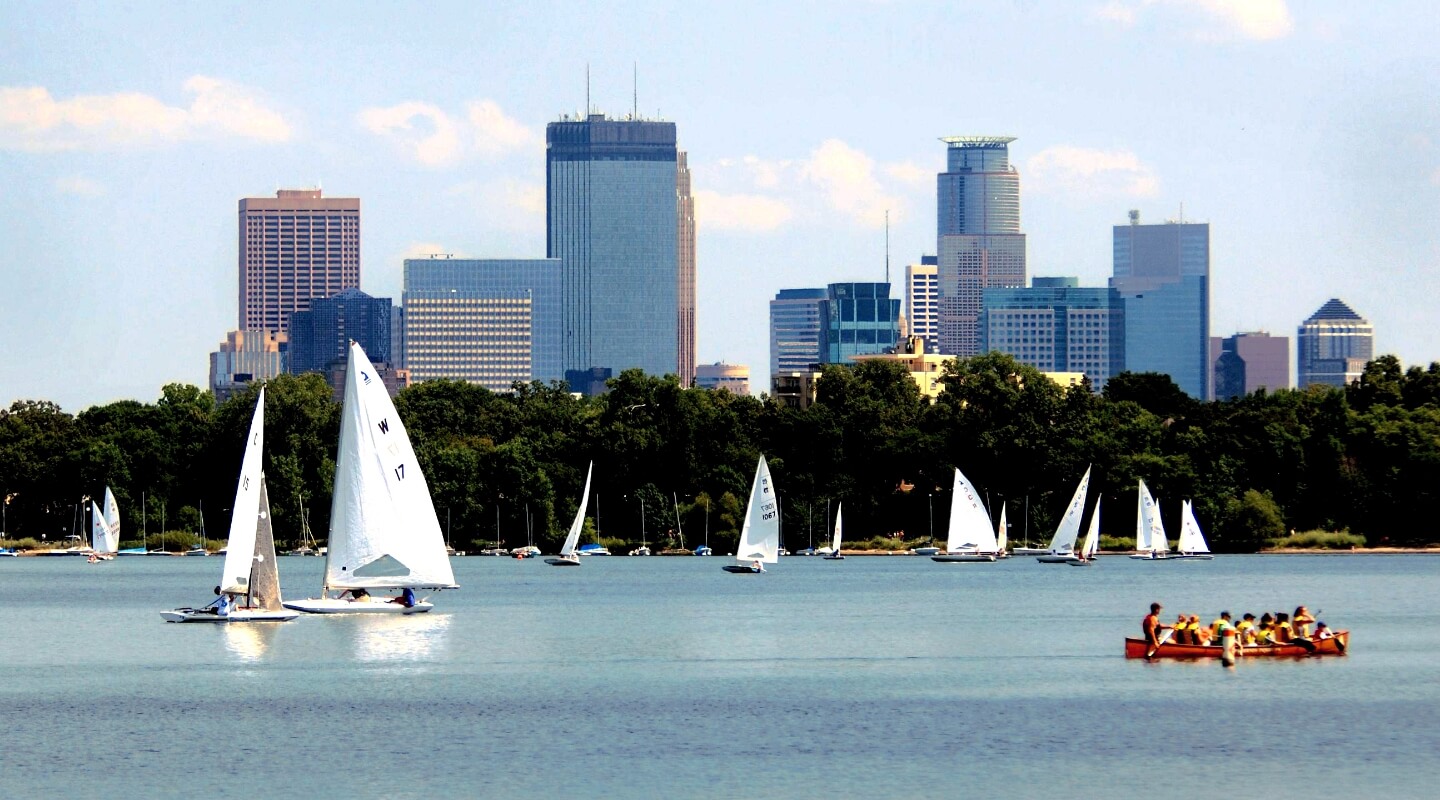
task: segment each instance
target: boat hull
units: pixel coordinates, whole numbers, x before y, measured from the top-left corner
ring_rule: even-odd
[[[1076,556],[1072,553],[1047,553],[1036,557],[1036,560],[1041,563],[1069,563]]]
[[[941,553],[940,548],[932,547],[922,547],[920,548],[914,548],[912,552],[916,555],[925,556],[933,556]]]
[[[401,604],[383,600],[361,601],[345,600],[334,598],[311,598],[303,600],[283,602],[284,607],[292,610],[316,614],[407,614],[424,613],[433,609],[433,604],[425,601],[418,602],[412,607],[407,607]]]
[[[1066,559],[1065,563],[1074,566],[1092,566],[1094,562],[1094,559],[1087,559],[1073,558]]]
[[[1012,549],[1012,555],[1019,556],[1035,556],[1049,554],[1050,550],[1046,548],[1016,547]]]
[[[1179,560],[1179,558],[1168,554],[1153,555],[1149,554],[1135,554],[1128,557],[1135,560],[1152,561],[1160,561]]]
[[[822,560],[844,560],[846,556],[839,554],[833,554],[831,555],[827,555],[822,558]]]
[[[166,622],[185,623],[233,623],[256,622],[282,622],[292,620],[300,616],[299,612],[291,610],[282,610],[268,611],[257,609],[235,609],[226,616],[216,615],[211,608],[200,609],[188,608],[181,608],[159,612]]]
[[[765,571],[762,569],[749,566],[731,565],[722,566],[723,570],[730,573],[743,574],[759,574]]]
[[[1161,645],[1154,657],[1172,659],[1186,659],[1221,658],[1224,649],[1218,645],[1193,645],[1168,643]],[[1240,648],[1242,658],[1257,657],[1305,657],[1313,654],[1302,646],[1295,644],[1277,644],[1275,645],[1247,646]],[[1315,648],[1313,655],[1344,655],[1348,647],[1348,631],[1340,631],[1330,638],[1311,641]],[[1125,656],[1130,659],[1145,658],[1147,647],[1146,640],[1127,637],[1125,641]]]
[[[992,562],[996,561],[996,556],[993,554],[975,553],[951,553],[949,554],[939,554],[931,556],[932,561],[944,563],[969,563]]]
[[[563,557],[550,558],[544,559],[544,563],[554,566],[580,566],[581,562],[575,557]]]

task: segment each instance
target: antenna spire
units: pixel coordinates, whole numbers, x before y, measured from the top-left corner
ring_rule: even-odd
[[[638,120],[638,62],[632,62],[632,119]]]
[[[587,121],[591,112],[590,97],[590,66],[587,61],[585,72],[585,104],[584,117]]]
[[[888,285],[890,282],[890,249],[889,210],[886,208],[885,215],[885,280]]]

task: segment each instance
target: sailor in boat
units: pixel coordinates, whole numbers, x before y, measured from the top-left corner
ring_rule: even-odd
[[[337,599],[345,600],[348,594],[351,602],[370,602],[371,600],[368,591],[363,588],[356,588],[342,592]]]
[[[1160,636],[1161,631],[1170,628],[1160,623],[1159,614],[1163,607],[1159,602],[1151,603],[1149,614],[1142,620],[1142,629],[1144,637],[1147,643],[1146,660],[1151,660],[1161,645]]]
[[[388,602],[400,604],[407,608],[413,608],[416,604],[416,597],[413,589],[406,586],[400,594]]]
[[[752,562],[752,568],[757,572],[765,572],[762,563],[758,558]]]

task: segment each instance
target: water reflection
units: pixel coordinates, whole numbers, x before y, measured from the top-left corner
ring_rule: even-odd
[[[229,623],[216,626],[222,630],[224,644],[228,652],[239,661],[250,663],[257,662],[263,659],[275,637],[277,625],[272,623]]]
[[[414,662],[430,660],[444,654],[452,615],[431,613],[410,615],[356,615],[354,633],[355,657],[361,662]]]

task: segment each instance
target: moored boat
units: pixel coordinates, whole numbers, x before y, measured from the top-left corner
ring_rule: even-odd
[[[1313,653],[1302,645],[1294,643],[1246,646],[1240,649],[1242,658],[1259,657],[1303,657],[1311,655],[1345,655],[1348,648],[1348,631],[1337,631],[1331,638],[1305,640],[1314,646]],[[1195,645],[1166,642],[1159,647],[1153,658],[1185,659],[1220,658],[1224,649],[1219,645]],[[1144,658],[1149,647],[1144,639],[1126,637],[1125,642],[1125,658],[1130,659]]]

